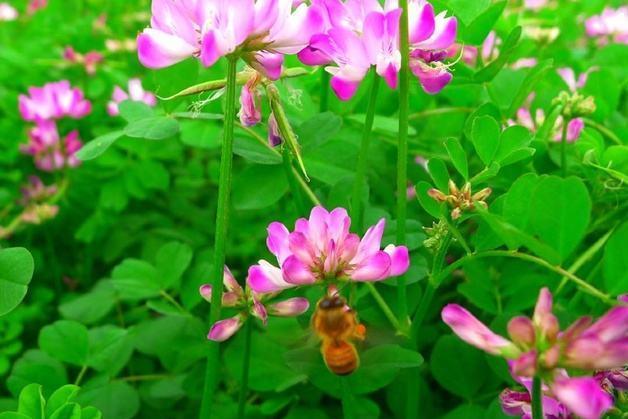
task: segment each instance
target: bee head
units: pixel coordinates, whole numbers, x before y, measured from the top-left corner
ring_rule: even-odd
[[[321,309],[326,310],[345,307],[347,301],[342,297],[338,295],[330,295],[322,298],[318,304],[318,307]]]

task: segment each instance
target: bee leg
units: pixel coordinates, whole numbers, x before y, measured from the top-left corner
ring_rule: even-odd
[[[361,340],[365,340],[366,336],[366,327],[362,324],[357,324],[354,330],[353,337],[356,339]]]

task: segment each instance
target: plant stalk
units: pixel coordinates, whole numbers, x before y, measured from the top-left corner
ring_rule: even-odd
[[[246,399],[248,390],[248,384],[251,353],[251,347],[253,324],[253,318],[249,318],[246,323],[245,330],[245,340],[244,355],[242,367],[243,368],[242,373],[238,409],[238,418],[243,419],[245,418]]]
[[[364,212],[362,206],[363,200],[364,186],[368,164],[369,152],[372,130],[375,114],[380,78],[376,71],[372,67],[371,72],[372,82],[371,80],[370,94],[363,131],[361,146],[358,158],[355,180],[353,186],[353,190],[351,206],[352,210],[352,220],[355,224],[358,232],[362,233],[363,229]]]
[[[234,123],[236,115],[236,73],[237,57],[228,55],[228,66],[225,115],[220,167],[216,221],[212,283],[212,297],[210,315],[210,324],[213,324],[221,318],[221,299],[223,291],[223,275],[230,210],[230,202],[232,178]],[[220,365],[219,342],[209,341],[206,371],[202,402],[200,414],[200,418],[206,419],[211,417],[214,397],[219,381]]]
[[[397,169],[397,232],[396,237],[398,246],[406,243],[407,196],[406,197],[407,181],[408,141],[409,109],[409,84],[410,80],[409,69],[409,53],[408,0],[399,0],[399,6],[402,10],[400,21],[400,42],[401,64],[399,75],[399,127]],[[398,277],[398,299],[399,319],[403,326],[409,324],[406,290],[406,279],[403,275]]]
[[[561,170],[563,178],[567,176],[567,161],[566,157],[567,153],[567,130],[568,124],[565,118],[563,118],[563,123],[561,139],[561,150],[560,148],[561,156]]]
[[[292,157],[288,148],[282,145],[282,156],[284,169],[298,214],[302,216],[309,213],[302,192],[302,188],[299,182],[300,174],[293,168],[292,161]]]
[[[536,376],[533,378],[532,395],[532,419],[543,419],[544,417],[543,413],[542,398],[542,382],[540,376]]]
[[[320,86],[321,92],[319,108],[320,113],[328,111],[329,107],[329,92],[330,86],[329,88],[330,74],[324,69],[326,68],[321,68]]]

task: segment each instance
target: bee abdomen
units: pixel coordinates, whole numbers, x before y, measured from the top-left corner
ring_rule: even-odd
[[[332,372],[338,375],[347,375],[352,373],[358,366],[359,360],[356,348],[351,344],[347,342],[341,342],[337,343],[333,343],[323,346],[323,357],[328,368]]]

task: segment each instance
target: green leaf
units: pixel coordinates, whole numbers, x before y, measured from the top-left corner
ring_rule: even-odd
[[[375,115],[373,125],[373,132],[386,135],[397,136],[399,131],[399,126],[398,119],[396,118],[379,115]],[[349,120],[357,122],[363,126],[365,119],[365,114],[357,114],[355,115],[350,115],[348,118]],[[418,133],[415,128],[409,125],[408,130],[408,136],[414,136]]]
[[[564,179],[554,176],[549,176],[539,182],[532,197],[531,214],[531,229],[543,241],[558,251],[562,261],[566,259],[576,248],[584,237],[590,220],[591,202],[588,191],[583,182],[574,176]]]
[[[23,414],[16,412],[4,412],[0,413],[0,419],[31,419],[30,416],[27,416]]]
[[[64,318],[71,320],[79,321],[85,324],[89,324],[94,323],[106,316],[112,309],[115,304],[115,290],[111,281],[101,281],[92,291],[81,295],[71,300],[62,303],[59,307],[59,311]]]
[[[234,143],[234,154],[238,155],[252,163],[267,165],[278,165],[282,163],[282,158],[277,149],[273,150],[257,141],[251,137],[242,137],[236,136]]]
[[[135,388],[123,381],[116,381],[108,382],[102,379],[98,379],[90,382],[81,390],[77,399],[82,405],[91,405],[101,410],[103,417],[107,418],[124,419],[130,419],[134,417],[139,410],[140,404],[139,396]]]
[[[112,282],[115,288],[120,294],[121,298],[126,299],[133,300],[151,298],[159,295],[161,290],[158,279],[158,274],[156,268],[148,262],[135,259],[126,259],[114,269],[112,275]]]
[[[63,406],[52,414],[49,418],[52,419],[81,419],[81,407],[76,403],[68,403]]]
[[[222,130],[221,125],[205,120],[179,120],[180,129],[181,133],[180,138],[182,143],[186,145],[203,149],[216,149],[220,148],[221,142]]]
[[[451,10],[462,22],[463,24],[468,25],[482,13],[487,9],[490,4],[490,0],[478,0],[474,1],[462,0],[446,0],[447,9]]]
[[[158,276],[162,289],[168,289],[178,284],[183,274],[187,269],[192,261],[193,253],[191,247],[186,244],[178,242],[171,242],[162,246],[158,251],[156,256],[155,265],[157,270]]]
[[[532,135],[528,129],[522,126],[514,125],[506,128],[501,134],[499,141],[499,146],[494,157],[496,161],[501,162],[508,161],[512,161],[515,154],[529,145],[532,139]]]
[[[522,32],[521,26],[516,26],[510,33],[500,48],[500,53],[499,57],[480,70],[474,75],[473,80],[478,83],[484,83],[493,80],[508,61],[510,57],[514,52]],[[495,14],[499,9],[499,15],[502,12],[506,2],[500,2],[493,5],[489,11],[492,9]]]
[[[537,85],[545,75],[546,72],[553,68],[553,59],[547,59],[539,63],[533,68],[529,70],[525,78],[507,112],[507,116],[510,117],[514,116],[517,111],[522,105],[528,97],[535,89]]]
[[[299,142],[302,146],[304,150],[317,147],[323,144],[330,139],[337,135],[342,127],[342,118],[331,112],[326,112],[314,116],[311,118],[305,121],[295,129],[295,134],[299,137]]]
[[[500,144],[499,140],[501,131],[498,123],[491,116],[480,116],[474,120],[472,131],[472,141],[475,149],[482,162],[487,166],[492,162]]]
[[[46,417],[50,417],[54,413],[66,404],[73,400],[77,394],[80,389],[78,386],[69,384],[58,388],[49,398],[45,409]]]
[[[81,414],[81,419],[102,419],[102,413],[96,408],[92,406],[88,406],[88,407],[83,408]]]
[[[435,200],[426,194],[433,187],[428,182],[422,181],[415,186],[418,201],[425,211],[429,213],[432,217],[436,218],[440,218],[442,214],[443,210],[443,206]]]
[[[132,122],[147,118],[154,116],[154,112],[153,108],[142,102],[130,100],[126,100],[117,105],[121,116],[128,122]]]
[[[124,134],[133,138],[141,138],[151,140],[161,140],[172,137],[179,133],[179,122],[171,117],[157,116],[155,117],[144,118],[129,123],[124,129]]]
[[[442,419],[483,419],[487,418],[485,409],[477,405],[471,404],[466,405],[462,405],[448,412]]]
[[[84,145],[76,154],[76,156],[79,160],[86,161],[94,159],[104,153],[113,143],[124,135],[124,131],[115,131],[98,137]]]
[[[115,376],[127,363],[132,353],[134,346],[130,335],[127,330],[111,325],[107,325],[89,330],[88,341],[89,339],[89,355],[87,361],[87,365],[98,371],[105,372],[110,376]]]
[[[476,45],[480,45],[484,40],[492,29],[506,7],[506,1],[500,1],[493,4],[468,25],[460,27],[460,38],[467,44]],[[468,1],[469,4],[475,2]]]
[[[430,361],[430,366],[432,374],[439,384],[448,391],[470,401],[478,392],[488,377],[487,373],[488,367],[481,352],[478,350],[461,341],[458,337],[450,335],[440,337],[433,349]]]
[[[10,376],[7,380],[6,384],[11,393],[15,395],[19,393],[22,388],[31,383],[40,383],[43,387],[44,394],[49,394],[56,389],[67,383],[67,375],[63,366],[60,362],[41,351],[35,350],[29,350],[15,363]]]
[[[27,249],[19,247],[0,249],[0,316],[4,315],[11,311],[22,301],[25,296],[34,271],[34,260],[30,253]]]
[[[625,292],[628,288],[628,259],[626,251],[626,245],[628,242],[628,221],[617,229],[610,237],[605,247],[604,254],[604,276],[606,288],[611,294],[619,294]]]
[[[456,169],[463,177],[467,181],[469,176],[468,175],[468,166],[467,157],[466,153],[457,139],[453,138],[448,138],[445,142],[445,146],[451,159],[452,163]]]
[[[53,357],[61,361],[80,366],[85,365],[88,353],[88,333],[87,328],[78,322],[66,320],[59,320],[52,324],[44,327],[40,332],[38,341],[40,348]]]
[[[19,396],[17,412],[26,416],[32,419],[44,419],[45,400],[42,391],[42,387],[40,384],[34,383],[28,385],[22,389]]]
[[[434,158],[428,161],[428,171],[437,189],[438,189],[444,193],[447,193],[449,188],[448,184],[450,177],[445,163],[442,159]]]
[[[245,168],[234,180],[233,193],[233,201],[234,207],[240,210],[251,210],[265,208],[274,204],[282,198],[288,190],[288,184],[283,167],[277,166],[267,166],[253,165]]]

